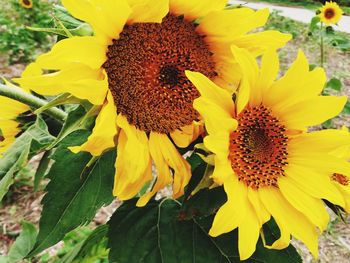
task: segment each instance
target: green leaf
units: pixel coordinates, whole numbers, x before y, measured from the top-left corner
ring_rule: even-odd
[[[34,178],[34,191],[38,191],[39,186],[41,181],[44,177],[48,170],[50,162],[50,160],[49,156],[50,156],[52,152],[50,151],[46,151],[43,155],[36,170]]]
[[[336,91],[341,91],[342,87],[342,84],[340,80],[336,78],[332,78],[327,82],[326,87],[326,88],[330,88]]]
[[[216,238],[209,236],[208,231],[212,223],[213,217],[207,217],[199,219],[185,220],[178,220],[180,204],[173,200],[165,199],[158,202],[154,201],[148,203],[145,207],[139,208],[135,208],[136,200],[132,200],[124,203],[113,215],[109,222],[108,245],[110,247],[109,262],[127,263],[131,262],[136,263],[142,262],[153,263],[192,263],[215,262],[229,263],[240,262],[238,253],[237,244],[238,236],[236,230]],[[300,257],[292,246],[282,250],[271,250],[264,248],[261,239],[257,245],[256,251],[251,258],[243,262],[256,263],[301,263]]]
[[[51,180],[45,189],[47,193],[42,200],[43,208],[42,215],[39,225],[39,232],[35,246],[28,256],[31,257],[60,241],[64,235],[77,227],[85,224],[91,221],[95,215],[96,211],[102,206],[110,203],[113,199],[112,193],[114,173],[114,169],[115,151],[110,151],[99,158],[91,169],[85,169],[91,158],[90,154],[84,152],[76,154],[72,153],[67,147],[73,145],[77,145],[81,144],[87,139],[89,132],[81,130],[71,134],[64,139],[52,157],[55,161],[50,170],[47,176]]]
[[[27,255],[34,245],[37,233],[36,226],[31,223],[26,221],[22,221],[21,226],[22,224],[22,231],[10,249],[7,258],[9,263],[15,263],[22,259]]]
[[[192,192],[200,182],[202,179],[207,165],[197,154],[193,153],[190,157],[187,158],[187,160],[191,166],[192,174],[190,181],[185,190],[184,200],[185,200],[189,197]]]
[[[57,145],[60,142],[67,136],[73,132],[85,128],[83,121],[86,117],[86,111],[83,106],[80,106],[75,109],[69,112],[66,120],[61,130],[56,139],[48,148],[51,149]]]
[[[350,115],[350,101],[348,100],[344,107],[343,111],[342,112],[343,114]]]
[[[318,23],[320,22],[320,18],[318,16],[314,16],[316,17],[313,17],[310,23],[310,24],[309,28],[311,32],[315,31],[318,27]]]
[[[223,187],[215,187],[217,188],[210,189],[206,188],[201,190],[184,203],[183,207],[181,210],[181,217],[186,218],[208,216],[212,214],[221,206],[226,202],[227,198],[226,194]]]
[[[35,124],[28,128],[23,134],[18,137],[12,145],[6,152],[2,158],[0,158],[0,202],[10,186],[14,181],[14,177],[16,173],[24,167],[30,157],[31,153],[35,154],[40,151],[53,141],[54,137],[49,134],[45,123],[39,115],[35,123]]]
[[[325,29],[326,34],[329,35],[334,35],[335,32],[333,27],[331,26],[327,26]]]

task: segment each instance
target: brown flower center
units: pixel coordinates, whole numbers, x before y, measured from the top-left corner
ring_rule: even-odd
[[[284,175],[284,169],[287,164],[287,145],[288,139],[285,127],[280,123],[278,119],[274,117],[268,109],[262,106],[252,108],[248,108],[239,114],[237,119],[239,124],[237,130],[230,134],[229,156],[228,157],[231,162],[232,169],[234,170],[240,181],[243,181],[246,185],[255,189],[266,186],[277,186],[277,181],[279,177]]]
[[[31,2],[28,0],[22,0],[24,5],[29,6],[31,5]]]
[[[109,86],[117,106],[117,112],[127,117],[128,121],[139,129],[149,132],[169,133],[179,128],[192,123],[199,116],[192,106],[193,100],[199,96],[198,92],[185,75],[185,70],[190,70],[200,72],[210,78],[214,78],[217,74],[215,70],[215,65],[209,47],[205,41],[205,37],[197,33],[195,24],[187,21],[182,18],[171,15],[167,15],[161,23],[137,23],[125,26],[118,40],[113,40],[113,44],[109,46],[107,54],[108,58],[104,65],[109,79]]]
[[[333,8],[330,8],[326,9],[324,14],[327,19],[331,19],[335,16],[335,12]]]
[[[337,182],[342,185],[346,186],[349,185],[350,181],[349,178],[341,174],[335,173],[332,176],[332,180],[336,181]]]

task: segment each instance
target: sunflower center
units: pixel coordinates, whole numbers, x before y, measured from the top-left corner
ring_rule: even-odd
[[[332,180],[337,182],[342,185],[346,186],[349,185],[350,181],[349,178],[341,174],[335,173],[334,173],[332,177]]]
[[[255,189],[266,186],[277,186],[277,181],[279,177],[284,175],[284,169],[287,164],[287,145],[288,139],[285,127],[280,123],[278,119],[274,117],[268,109],[261,105],[261,106],[246,109],[240,113],[237,119],[239,124],[237,129],[230,134],[229,156],[228,157],[231,162],[232,169],[234,170],[240,181],[243,181],[246,185]]]
[[[127,117],[129,123],[144,131],[149,132],[169,133],[179,128],[190,124],[198,118],[198,114],[192,107],[193,100],[199,96],[198,92],[185,75],[185,70],[197,71],[212,79],[217,75],[214,62],[208,45],[205,41],[205,37],[196,32],[195,24],[173,15],[167,15],[161,23],[137,23],[130,25],[126,25],[120,35],[119,39],[113,40],[113,44],[108,47],[107,60],[104,65],[109,78],[109,86],[117,106],[117,112]]]
[[[29,0],[23,0],[23,4],[27,6],[29,6],[31,4]]]
[[[335,16],[335,12],[333,8],[330,8],[326,9],[324,14],[327,19],[331,19]]]

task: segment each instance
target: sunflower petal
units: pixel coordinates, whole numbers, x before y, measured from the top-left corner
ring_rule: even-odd
[[[210,12],[220,10],[224,8],[227,2],[227,0],[194,0],[190,1],[184,0],[170,0],[170,10],[172,14],[179,15],[184,15],[187,20],[195,20],[195,19],[203,17],[210,13]]]
[[[227,193],[228,201],[222,206],[220,208],[215,216],[212,226],[209,232],[210,236],[216,237],[222,234],[227,233],[233,230],[238,227],[246,216],[248,208],[247,190],[245,186],[240,182],[238,182],[237,178],[231,177],[231,180],[229,180],[224,184],[225,192]]]
[[[12,79],[16,82],[42,95],[55,95],[67,92],[78,98],[89,100],[92,104],[97,105],[103,104],[108,88],[108,83],[107,76],[99,70],[94,70],[87,66],[80,64],[73,64],[60,71],[45,75],[26,77]]]
[[[243,35],[256,28],[264,25],[268,19],[269,13],[269,9],[262,9],[255,12],[251,9],[247,8],[240,8],[238,9],[224,10],[212,12],[203,18],[197,30],[201,32],[207,36],[211,41],[215,40],[221,42],[230,42],[239,36]],[[186,2],[192,2],[191,0]],[[200,2],[206,2],[205,0]]]
[[[293,236],[305,243],[313,255],[316,257],[318,256],[318,237],[316,229],[305,216],[289,204],[281,194],[278,189],[272,187],[268,188],[263,188],[259,190],[259,195],[267,210],[269,211],[276,221],[278,225],[283,225],[285,229],[288,229]]]
[[[175,199],[183,195],[185,186],[187,185],[190,179],[191,175],[191,167],[187,162],[180,154],[168,137],[164,134],[155,134],[152,136],[156,136],[154,141],[157,141],[159,147],[161,151],[163,157],[165,161],[174,171],[173,195]]]
[[[168,14],[169,10],[169,0],[156,1],[152,0],[147,0],[132,6],[132,12],[128,20],[128,23],[161,23],[163,18]]]
[[[147,193],[145,193],[138,201],[136,205],[140,207],[146,205],[149,200],[153,196],[160,190],[173,182],[173,179],[168,165],[162,154],[161,148],[158,142],[158,134],[151,132],[149,140],[149,144],[150,152],[152,159],[153,160],[158,171],[157,176],[156,182],[151,191]]]
[[[278,185],[283,195],[287,200],[290,204],[303,214],[315,225],[322,231],[326,230],[330,217],[326,210],[324,203],[319,199],[312,197],[292,183],[287,178],[281,177],[283,178],[279,178]]]
[[[245,218],[243,219],[241,223],[238,227],[238,248],[239,250],[240,260],[245,260],[249,258],[255,252],[256,248],[257,240],[258,242],[261,226],[252,206],[248,202],[248,207],[246,211],[247,211]]]
[[[63,69],[73,62],[74,63],[80,63],[88,66],[94,69],[99,69],[106,60],[106,47],[98,42],[97,37],[85,36],[83,37],[74,37],[65,39],[60,41],[54,45],[51,51],[38,57],[36,62],[41,68],[45,69],[56,70]]]
[[[92,26],[97,37],[101,40],[103,44],[110,44],[112,41],[112,39],[117,39],[119,35],[126,23],[132,11],[126,0],[117,0],[119,1],[111,0],[83,0],[79,1],[73,0],[62,0],[62,3],[72,15],[81,20],[88,22]]]
[[[101,155],[106,149],[114,147],[115,143],[114,142],[114,138],[117,134],[116,121],[116,109],[113,98],[110,92],[108,92],[106,104],[102,108],[96,120],[95,126],[91,134],[86,143],[80,146],[72,147],[69,148],[72,152],[77,153],[81,151],[86,151],[91,153],[92,155],[97,156]]]

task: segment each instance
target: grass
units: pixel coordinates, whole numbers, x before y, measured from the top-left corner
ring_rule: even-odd
[[[244,1],[251,2],[265,2],[274,4],[278,4],[284,6],[301,7],[313,10],[315,11],[321,7],[323,5],[320,3],[315,3],[314,1],[308,0],[246,0]],[[350,7],[341,5],[341,7],[345,13],[345,14],[350,15]]]

